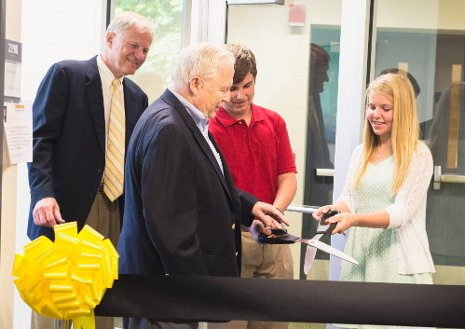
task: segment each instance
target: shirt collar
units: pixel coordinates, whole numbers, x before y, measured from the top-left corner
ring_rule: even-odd
[[[169,86],[168,88],[178,99],[184,106],[189,114],[192,118],[201,131],[207,130],[209,121],[207,117],[198,109],[182,96],[171,88]]]
[[[236,119],[229,114],[228,114],[224,108],[220,106],[218,111],[216,115],[216,117],[220,122],[223,126],[228,127],[237,124],[241,121],[244,121],[241,119]],[[263,119],[263,115],[261,110],[259,107],[252,103],[251,105],[252,109],[252,118],[250,124],[251,126],[253,122],[262,121]]]
[[[111,87],[112,83],[115,78],[115,76],[104,62],[100,55],[98,56],[97,57],[97,65],[100,75],[103,85]],[[124,77],[120,77],[119,79],[122,84]]]

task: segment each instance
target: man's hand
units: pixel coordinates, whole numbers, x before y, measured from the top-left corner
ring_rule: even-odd
[[[338,210],[335,205],[325,205],[313,211],[312,216],[315,220],[319,221],[322,215],[330,211],[336,210],[334,211],[337,211]]]
[[[266,235],[270,235],[271,234],[271,230],[268,228],[266,228],[262,222],[258,220],[253,220],[253,221],[249,229],[250,233],[251,233],[254,240],[258,242],[259,234],[262,233]]]
[[[281,228],[281,224],[289,225],[286,219],[282,213],[272,205],[264,202],[259,201],[252,207],[252,215],[262,223],[262,232],[268,235],[271,234],[271,228]]]
[[[50,197],[39,200],[34,207],[33,212],[33,217],[35,225],[40,226],[44,226],[53,228],[57,224],[61,224],[66,222],[62,218],[59,206],[55,198]]]

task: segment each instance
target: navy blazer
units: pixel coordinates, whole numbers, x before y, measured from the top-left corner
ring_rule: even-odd
[[[241,252],[240,235],[240,224],[250,225],[252,219],[251,210],[257,199],[243,192],[238,193],[235,189],[225,161],[221,156],[224,170],[223,174],[208,144],[184,106],[170,91],[166,90],[161,97],[148,107],[137,124],[130,142],[127,155],[125,188],[126,192],[124,221],[118,245],[119,259],[119,269],[121,274],[158,274],[235,276],[239,274]],[[221,153],[215,143],[216,150]]]
[[[36,226],[33,221],[32,210],[36,202],[46,197],[56,197],[63,219],[68,222],[77,221],[80,230],[83,226],[101,182],[105,163],[105,127],[103,99],[101,81],[97,66],[96,56],[89,60],[83,61],[69,60],[60,62],[51,66],[40,85],[33,106],[33,162],[28,164],[31,201],[28,228],[28,236],[32,240],[43,234],[54,240],[53,229]],[[126,146],[138,119],[148,105],[147,95],[131,80],[125,78],[123,82],[126,119]]]

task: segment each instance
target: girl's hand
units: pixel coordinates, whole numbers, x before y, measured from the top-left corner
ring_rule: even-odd
[[[332,234],[334,234],[338,233],[343,234],[348,229],[353,226],[356,226],[356,222],[357,216],[356,214],[346,213],[340,213],[338,214],[333,216],[326,219],[326,223],[338,223],[332,232]]]

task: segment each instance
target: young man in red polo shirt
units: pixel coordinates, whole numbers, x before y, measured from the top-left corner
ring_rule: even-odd
[[[234,44],[225,45],[234,55],[236,59],[233,84],[230,90],[230,102],[223,102],[216,115],[209,123],[209,131],[213,135],[221,150],[237,187],[257,197],[262,201],[272,204],[282,212],[286,209],[293,199],[297,189],[296,176],[296,168],[285,122],[279,114],[259,106],[253,103],[254,91],[257,72],[255,57],[251,50],[242,45]],[[259,277],[289,279],[293,279],[293,264],[289,245],[272,245],[260,244],[253,239],[249,231],[243,230],[242,235],[242,266],[241,277]],[[224,326],[228,328],[251,328],[283,329],[288,327],[287,323],[233,321]],[[215,323],[214,328],[222,326]]]

